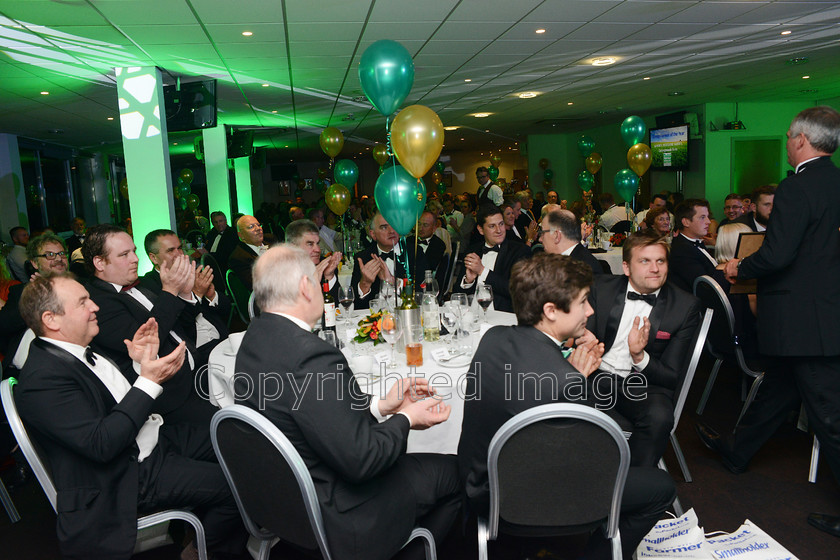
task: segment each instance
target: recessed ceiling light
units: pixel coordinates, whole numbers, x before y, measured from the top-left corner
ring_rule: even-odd
[[[463,137],[459,139],[462,141],[465,140]]]
[[[274,114],[275,114],[279,111],[275,110],[270,111]]]
[[[546,29],[542,28],[538,28],[540,29],[536,29],[535,32],[537,34],[544,34],[546,31]]]
[[[618,60],[614,57],[599,57],[592,60],[591,64],[594,66],[605,66],[614,64]]]
[[[485,129],[485,132],[488,133],[491,131],[489,129]]]
[[[463,81],[468,83],[472,81],[471,79],[463,79],[465,80]]]
[[[173,145],[177,146],[178,144],[178,142],[173,142]]]
[[[649,77],[644,77],[643,80],[648,80],[652,79],[648,76]]]
[[[112,117],[107,117],[107,120],[112,121],[115,119]]]
[[[804,75],[806,76],[802,76],[802,79],[808,79],[811,77],[808,75]]]
[[[789,35],[793,32],[789,30],[786,30],[781,32],[781,35]]]
[[[243,36],[248,37],[252,36],[254,34],[250,31],[246,31],[242,32],[242,34]]]
[[[47,91],[41,91],[40,94],[43,95],[49,95],[49,92]]]
[[[481,112],[477,113],[473,113],[475,114],[471,115],[477,118],[483,118],[487,117],[491,115],[491,113]]]
[[[571,102],[567,102],[568,107],[569,106],[571,106],[575,103]]]
[[[445,126],[444,129],[446,131],[453,131],[458,129],[460,127],[454,126]]]
[[[680,96],[684,95],[684,92],[678,91],[673,91],[668,93],[668,96]]]
[[[262,87],[269,87],[270,84],[266,83],[264,83],[263,82]]]
[[[532,92],[523,92],[518,94],[519,99],[527,99],[536,97],[539,93],[540,92],[536,92],[530,91]]]

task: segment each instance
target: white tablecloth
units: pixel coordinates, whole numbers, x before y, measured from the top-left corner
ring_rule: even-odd
[[[620,275],[624,274],[622,266],[622,248],[618,247],[613,247],[602,253],[593,253],[593,255],[596,259],[604,261],[608,263],[613,274]]]
[[[428,452],[432,453],[455,454],[458,446],[463,416],[466,375],[469,368],[469,360],[464,356],[443,364],[436,362],[431,353],[434,349],[444,347],[444,341],[423,344],[424,365],[410,369],[406,364],[406,356],[398,351],[396,361],[399,367],[387,370],[384,377],[369,375],[380,371],[372,357],[374,353],[390,352],[390,348],[386,343],[373,347],[371,342],[347,345],[343,350],[353,364],[364,364],[367,371],[354,372],[362,390],[370,394],[385,394],[398,377],[404,377],[410,374],[424,375],[452,409],[449,419],[443,423],[425,430],[412,430],[408,440],[408,453]],[[209,399],[214,405],[222,407],[234,404],[232,380],[234,376],[236,354],[245,333],[233,333],[210,353],[208,368]],[[516,325],[515,314],[488,310],[488,324],[481,325],[481,329],[471,334],[470,344],[473,349],[477,347],[481,337],[492,325]],[[343,321],[339,319],[339,337],[346,341],[348,336],[344,332]],[[367,312],[354,312],[353,325]]]

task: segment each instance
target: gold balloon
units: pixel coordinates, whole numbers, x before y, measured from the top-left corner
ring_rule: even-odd
[[[627,161],[630,168],[637,176],[641,177],[650,167],[652,160],[652,153],[650,147],[643,143],[637,143],[628,150],[627,157]]]
[[[600,169],[602,165],[602,156],[596,152],[592,152],[585,160],[585,165],[587,170],[593,175],[597,173]]]
[[[491,154],[489,160],[492,166],[498,167],[500,164],[502,160],[501,156],[495,154]]]
[[[330,186],[325,194],[325,201],[329,209],[335,214],[339,216],[343,215],[349,208],[351,198],[349,190],[343,184],[335,183]]]
[[[388,155],[387,146],[383,144],[378,144],[373,147],[372,154],[374,159],[380,166],[385,164],[388,159]]]
[[[344,137],[340,130],[334,127],[327,127],[321,132],[319,140],[320,145],[325,154],[334,159],[340,152],[344,144]]]
[[[432,174],[433,184],[437,184],[443,181],[443,175],[438,171],[436,170],[432,172]]]
[[[444,131],[442,122],[436,113],[427,107],[420,105],[413,105],[403,109],[395,118],[391,127],[391,142],[393,150],[402,166],[414,177],[420,179],[429,171],[436,162],[443,146],[444,140]]]

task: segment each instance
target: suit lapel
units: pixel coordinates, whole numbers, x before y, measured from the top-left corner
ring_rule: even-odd
[[[620,321],[624,308],[627,283],[626,276],[622,281],[616,282],[616,292],[598,301],[601,308],[601,316],[606,316],[607,318],[602,339],[606,349],[610,349],[615,340]]]
[[[101,403],[106,411],[111,409],[117,404],[113,396],[104,384],[96,375],[92,370],[82,363],[74,356],[65,350],[49,342],[36,339],[33,343],[48,354],[58,360],[68,368],[76,372],[78,381],[92,394],[98,395]],[[101,354],[98,359],[106,359]]]

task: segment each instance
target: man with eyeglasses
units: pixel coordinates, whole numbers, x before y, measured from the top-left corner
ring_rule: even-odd
[[[490,178],[488,168],[481,166],[476,169],[476,176],[479,186],[477,193],[477,208],[485,204],[491,203],[499,207],[503,202],[503,191],[498,185],[494,184]]]
[[[5,305],[0,308],[0,351],[5,357],[4,370],[11,366],[20,370],[27,359],[29,344],[35,335],[26,334],[27,328],[19,310],[19,304],[22,292],[26,284],[22,283],[10,287],[8,300]],[[26,258],[35,270],[31,278],[40,276],[45,277],[63,273],[68,270],[68,252],[63,239],[51,233],[47,233],[31,239],[26,246]]]
[[[542,218],[537,239],[541,242],[546,253],[566,255],[583,262],[591,268],[594,275],[600,275],[604,272],[600,262],[594,257],[590,251],[581,245],[581,227],[575,215],[569,210],[560,209],[559,205],[553,205],[552,209]]]
[[[724,203],[724,213],[726,217],[720,222],[719,227],[731,223],[741,217],[745,211],[744,203],[741,196],[736,193],[731,193],[726,196]]]
[[[264,244],[264,235],[262,226],[254,216],[244,215],[237,220],[236,225],[239,238],[239,242],[228,258],[228,266],[248,289],[252,291],[252,267],[257,258],[267,250],[268,246]]]

